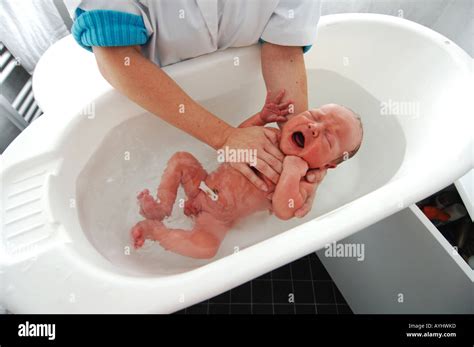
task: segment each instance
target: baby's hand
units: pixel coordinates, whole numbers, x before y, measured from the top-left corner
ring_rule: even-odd
[[[286,122],[287,120],[286,116],[291,113],[293,105],[291,100],[287,102],[283,103],[281,102],[285,94],[284,88],[272,101],[272,92],[268,91],[264,107],[260,113],[260,118],[265,124],[275,122]]]
[[[307,162],[301,158],[296,156],[286,156],[283,162],[283,170],[289,170],[296,171],[301,177],[305,176],[308,169],[309,168]]]

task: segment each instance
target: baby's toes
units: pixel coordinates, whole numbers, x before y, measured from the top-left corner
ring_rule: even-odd
[[[143,228],[138,224],[137,225],[133,227],[131,232],[132,238],[134,242],[134,248],[137,249],[143,246],[143,245],[145,241]]]
[[[137,197],[137,199],[140,206],[145,206],[150,204],[150,202],[154,201],[153,197],[150,194],[148,190],[143,190]]]
[[[140,192],[137,196],[137,199],[140,200],[144,197],[144,196],[149,195],[149,191],[148,189],[144,189],[144,190]]]

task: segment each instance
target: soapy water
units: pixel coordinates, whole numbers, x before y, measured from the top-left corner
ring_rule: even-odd
[[[164,250],[158,243],[148,240],[140,250],[134,250],[129,230],[138,222],[144,219],[139,213],[139,208],[136,197],[143,189],[148,189],[155,198],[159,183],[167,162],[175,152],[192,149],[191,153],[196,156],[206,170],[210,172],[218,167],[215,151],[209,149],[202,145],[196,145],[189,141],[195,141],[177,131],[163,131],[161,121],[150,115],[142,115],[117,126],[104,138],[99,150],[95,152],[79,176],[77,187],[79,217],[84,230],[94,246],[111,262],[122,267],[143,272],[176,273],[200,266],[213,260],[200,260],[184,257]],[[172,214],[163,221],[168,227],[189,230],[193,227],[193,219],[184,215],[182,205],[186,198],[184,191],[180,186]],[[217,257],[232,253],[253,243],[251,239],[246,242],[242,240],[236,241],[230,237],[228,246],[222,245]],[[256,222],[261,223],[268,219],[268,213],[259,213],[251,217]],[[250,233],[244,224],[236,226],[235,230],[240,230],[246,234]]]

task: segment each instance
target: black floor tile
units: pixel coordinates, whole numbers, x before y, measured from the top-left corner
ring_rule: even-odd
[[[321,305],[318,304],[317,307],[317,313],[320,314],[337,314],[338,310],[335,304]]]
[[[335,302],[332,285],[333,286],[332,282],[315,282],[314,285],[315,289],[316,303],[319,304],[335,304]]]
[[[275,279],[282,280],[291,280],[291,274],[290,265],[288,264],[286,265],[281,267],[277,269],[272,271],[272,279],[275,280]]]
[[[295,314],[295,308],[293,304],[275,304],[274,306],[275,314]]]
[[[252,310],[253,314],[273,314],[273,309],[272,305],[268,304],[253,304],[252,306]]]
[[[228,304],[216,304],[210,303],[209,306],[209,314],[229,314],[230,312],[230,305]]]
[[[292,279],[295,280],[312,280],[310,264],[308,257],[304,257],[298,260],[297,260],[291,264],[292,274]]]
[[[295,303],[300,304],[307,303],[311,304],[315,302],[314,300],[313,289],[313,285],[311,281],[293,281],[293,285],[295,293],[294,300],[295,298]]]
[[[230,313],[233,314],[250,314],[252,313],[251,306],[250,304],[234,304],[230,305]]]
[[[294,294],[292,284],[292,282],[288,280],[286,281],[273,281],[273,297],[274,303],[283,304],[289,304],[290,294]]]
[[[176,313],[177,314],[258,314],[312,314],[352,314],[352,311],[315,253],[309,255],[261,276],[254,280],[241,285],[229,291]]]
[[[251,300],[251,282],[247,282],[247,283],[241,285],[231,290],[231,299],[232,303],[246,303],[250,304]]]
[[[266,280],[255,280],[253,281],[252,282],[252,303],[272,304],[272,284],[270,281]]]
[[[296,314],[314,314],[316,313],[316,309],[314,304],[310,304],[298,305],[299,304],[295,305],[296,310]]]

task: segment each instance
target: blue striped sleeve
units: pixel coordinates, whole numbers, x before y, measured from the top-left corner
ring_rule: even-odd
[[[308,52],[311,49],[312,45],[305,45],[307,46],[302,46],[303,52],[304,53]],[[266,41],[261,38],[259,40],[260,45],[261,44],[262,44],[266,42]]]
[[[97,10],[85,11],[77,7],[75,14],[75,21],[71,30],[74,38],[83,48],[92,51],[92,46],[99,46],[103,47],[120,46],[142,45],[147,42],[149,37],[142,17],[138,15],[124,12],[109,10]]]

